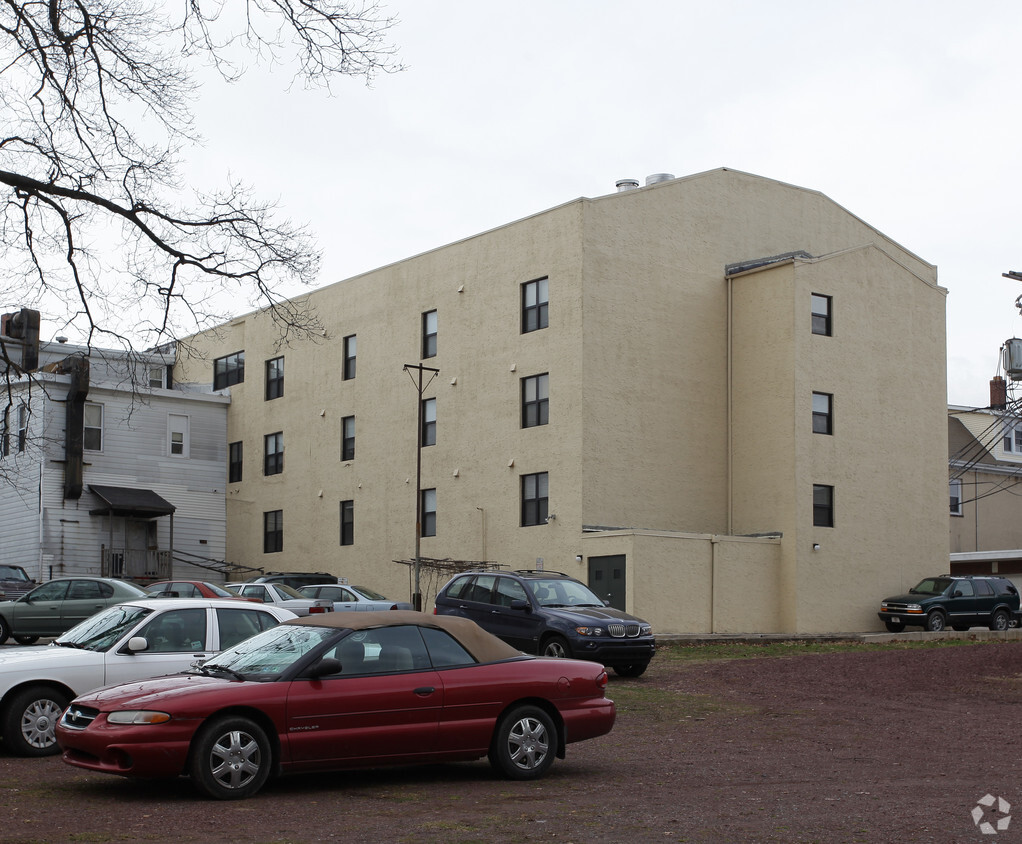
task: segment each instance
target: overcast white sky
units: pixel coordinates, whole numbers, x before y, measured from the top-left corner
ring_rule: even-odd
[[[1000,275],[1022,267],[1019,232],[1022,125],[1022,3],[877,0],[827,4],[818,0],[718,0],[714,4],[671,0],[554,0],[512,3],[477,0],[389,0],[385,10],[401,20],[391,33],[407,71],[378,77],[371,89],[354,80],[339,80],[332,98],[319,91],[288,90],[289,72],[255,70],[233,87],[210,81],[196,106],[197,126],[208,142],[190,163],[195,177],[221,183],[227,170],[255,186],[263,198],[278,198],[290,218],[310,223],[325,253],[320,284],[337,281],[577,198],[612,193],[616,179],[668,172],[680,176],[726,166],[820,191],[937,267],[941,284],[947,288],[949,402],[985,407],[1003,340],[1022,334],[1016,300],[1022,285]]]

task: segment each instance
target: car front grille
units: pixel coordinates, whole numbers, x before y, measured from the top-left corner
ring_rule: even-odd
[[[633,638],[640,636],[640,625],[636,623],[611,622],[607,627],[610,636],[616,638]]]
[[[99,716],[99,710],[97,709],[72,704],[64,713],[61,720],[61,724],[65,727],[72,729],[84,730]]]

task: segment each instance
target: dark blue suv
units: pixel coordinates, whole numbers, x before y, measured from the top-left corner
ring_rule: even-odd
[[[484,629],[524,652],[553,657],[568,657],[600,662],[622,676],[637,677],[645,671],[655,652],[655,640],[649,623],[607,605],[582,583],[562,573],[546,571],[474,571],[456,575],[441,590],[436,599],[435,614],[460,616],[471,619]]]

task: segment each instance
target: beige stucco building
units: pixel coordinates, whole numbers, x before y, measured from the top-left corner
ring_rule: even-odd
[[[438,369],[424,372],[425,447],[421,448],[422,531],[420,556],[560,570],[578,577],[664,632],[800,632],[874,629],[877,601],[946,565],[946,450],[945,291],[936,284],[936,269],[818,192],[725,168],[573,202],[315,291],[307,297],[325,329],[320,340],[281,347],[269,318],[252,313],[191,341],[178,357],[175,379],[226,388],[231,395],[225,456],[242,479],[227,484],[228,560],[268,569],[328,570],[402,598],[409,590],[408,569],[393,562],[415,556],[418,373],[406,364]],[[442,582],[423,581],[426,607]]]

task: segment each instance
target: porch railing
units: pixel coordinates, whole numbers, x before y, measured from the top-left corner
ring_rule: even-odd
[[[168,579],[172,577],[171,552],[166,550],[145,550],[104,548],[102,552],[101,576],[140,582],[152,582]]]

